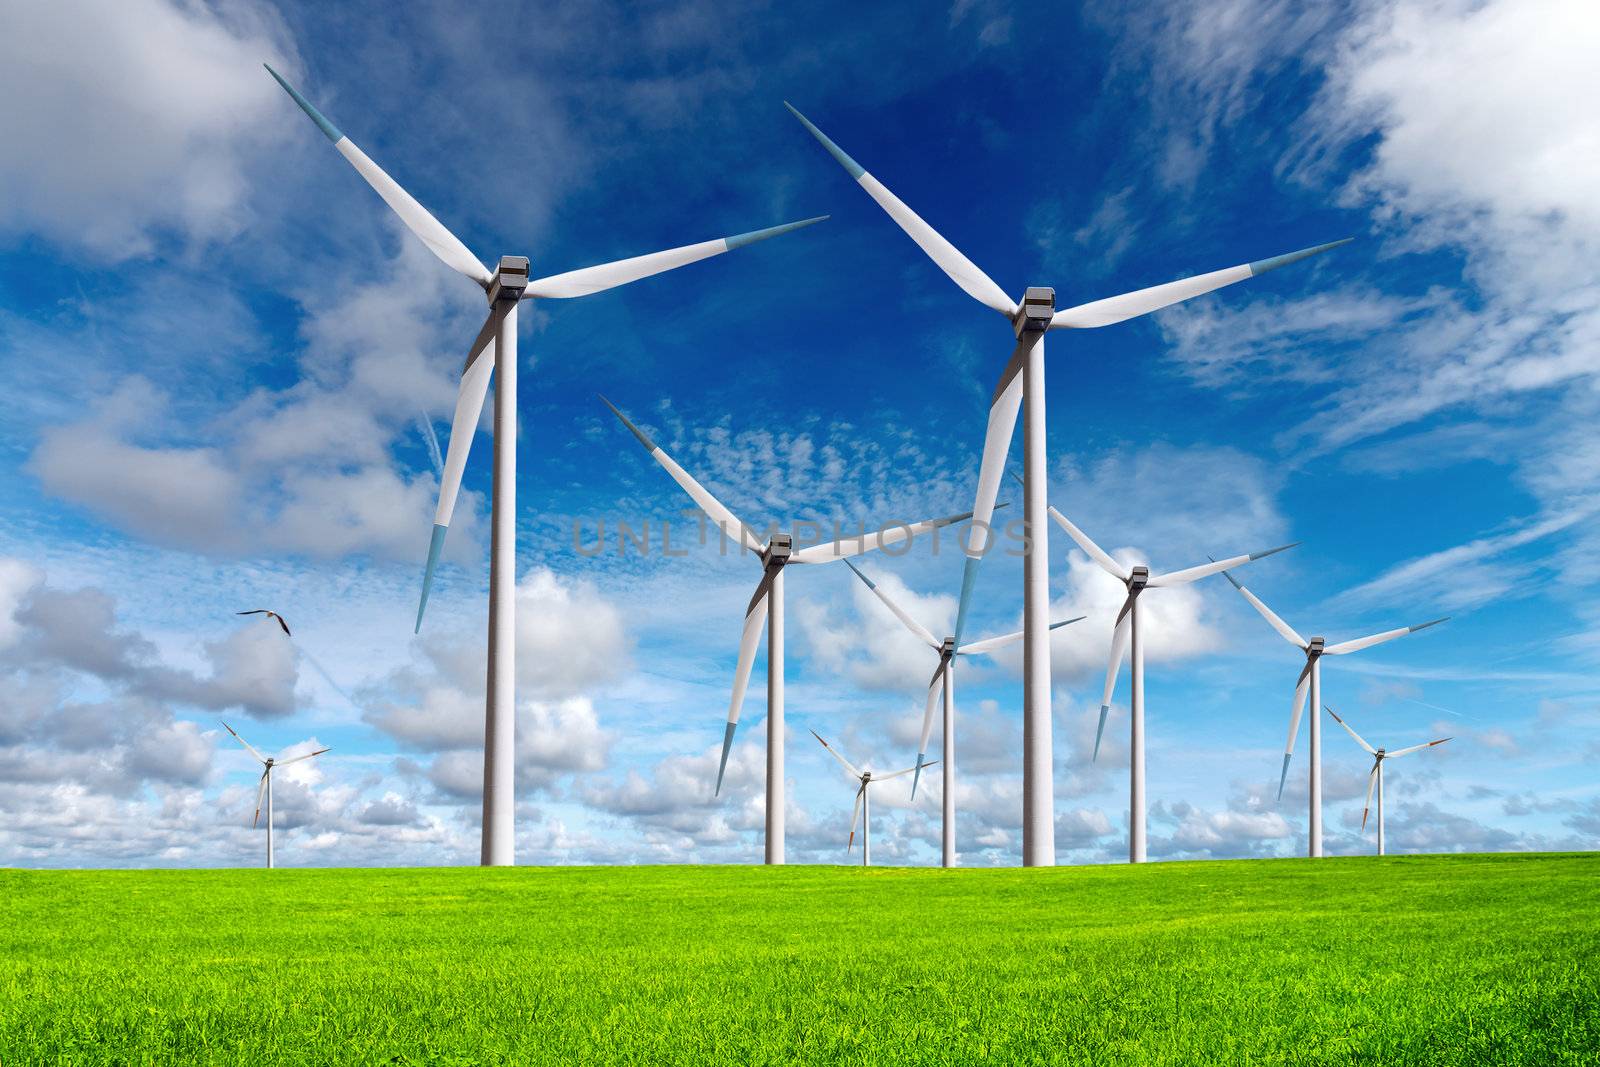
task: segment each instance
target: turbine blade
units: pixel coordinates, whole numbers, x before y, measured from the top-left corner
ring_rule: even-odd
[[[1299,542],[1258,552],[1216,561],[1174,572],[1153,576],[1148,581],[1149,587],[1171,587],[1190,583],[1203,578],[1297,546]]]
[[[1309,658],[1297,681],[1289,729],[1280,779],[1278,794],[1280,801],[1284,789],[1288,769],[1296,742],[1301,718],[1308,692],[1311,663]]]
[[[1224,570],[1223,575],[1273,628],[1286,640],[1304,650],[1309,644],[1291,627],[1270,609],[1257,597],[1233,577],[1228,571]]]
[[[255,812],[252,822],[252,828],[257,827],[270,772],[270,768],[265,770],[259,781],[258,795],[255,807]]]
[[[1254,277],[1348,243],[1353,239],[1347,238],[1284,255],[1240,265],[1091,302],[1059,311],[1052,318],[1051,328],[1098,328],[1153,312],[1231,284]]]
[[[440,480],[440,490],[430,542],[414,633],[419,633],[438,561],[458,497],[464,471],[482,411],[495,363],[497,331],[506,309],[498,306],[491,310],[470,350],[460,383],[448,444],[447,454]]]
[[[1371,800],[1372,795],[1379,771],[1380,763],[1375,761],[1372,769],[1369,773],[1369,781],[1363,810],[1362,831],[1364,832],[1370,810]]]
[[[1346,654],[1365,649],[1447,621],[1447,617],[1420,624],[1399,628],[1330,646],[1325,649],[1325,654],[1336,655]]]
[[[973,510],[973,519],[964,549],[966,555],[954,637],[958,645],[963,635],[979,566],[983,556],[993,543],[991,523],[999,488],[1023,398],[1024,377],[1022,373],[1026,359],[1037,339],[1025,336],[1020,338],[1011,358],[999,379],[989,408]]]
[[[860,814],[863,793],[865,789],[864,783],[856,792],[855,800],[850,827],[849,836],[847,844],[847,853],[853,848],[853,839],[857,822],[859,818]]]
[[[875,774],[872,779],[873,783],[884,781],[902,776],[924,768],[934,766],[941,762],[940,760],[932,760],[919,766],[904,769],[891,773],[880,775]]]
[[[531,281],[524,293],[524,298],[570,298],[584,296],[610,289],[824,221],[829,216],[819,216],[760,230],[698,243],[571,271]]]
[[[862,775],[860,771],[812,729],[812,734],[819,742],[847,771],[853,778],[860,779]]]
[[[1100,747],[1122,659],[1131,636],[1131,621],[1129,617],[1134,597],[1129,595],[1120,609],[1114,628],[1108,662],[1092,762],[1096,761]]]
[[[961,522],[971,517],[971,512],[925,520],[914,524],[896,524],[875,534],[860,538],[833,540],[809,546],[792,553],[790,563],[817,564],[857,556],[873,550],[889,548],[938,529]]]
[[[1408,747],[1392,752],[1386,753],[1385,758],[1391,759],[1410,754],[1423,749],[1439,745],[1447,742],[1453,739],[1452,737],[1448,737]]]
[[[331,750],[329,748],[324,748],[319,750],[289,759],[281,760],[277,761],[276,766],[284,766],[305,760],[324,753]]]
[[[1016,313],[1016,305],[994,281],[834,143],[793,106],[785,102],[785,106],[927,255],[945,273],[966,293],[980,302],[1009,317]]]
[[[920,777],[920,768],[926,765],[925,759],[935,719],[935,710],[938,705],[941,694],[941,683],[944,679],[944,673],[948,668],[948,663],[942,660],[933,673],[928,686],[925,713],[919,741],[916,769],[918,773],[913,783],[912,796],[914,800]]]
[[[725,536],[736,530],[741,546],[759,554],[764,548],[756,534],[745,526],[735,515],[658,446],[624,414],[604,396],[599,397],[623,423],[663,469],[677,482],[709,518],[716,523]]]
[[[773,579],[773,571],[768,570],[764,574],[748,606],[742,629],[739,652],[714,795],[719,794],[759,641],[765,626],[767,604]]]
[[[1334,719],[1356,742],[1362,748],[1370,754],[1376,755],[1375,749],[1350,727],[1331,707],[1324,705],[1325,709]]]
[[[1073,540],[1084,552],[1107,572],[1120,580],[1126,581],[1131,573],[1097,545],[1059,511],[1052,506],[1048,509],[1051,517]]]
[[[914,619],[850,561],[845,561],[852,571],[895,616],[911,632],[925,643],[936,650],[942,645],[927,629]]]
[[[265,66],[269,73],[319,127],[336,148],[397,215],[405,226],[425,244],[442,262],[486,288],[493,282],[493,275],[464,244],[335,127],[295,89],[270,66]]]
[[[1025,636],[1026,631],[1017,631],[1012,633],[980,640],[957,648],[957,654],[966,655],[987,653],[1020,640]],[[1082,620],[1087,616],[1080,616],[1052,623],[1048,626],[1051,631]]]
[[[265,765],[266,759],[263,755],[246,741],[223,720],[222,724],[229,733],[246,749],[256,758]]]

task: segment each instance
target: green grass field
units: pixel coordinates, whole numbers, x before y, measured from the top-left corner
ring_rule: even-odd
[[[1597,1063],[1600,1053],[1600,854],[1198,863],[1021,870],[658,868],[52,872],[0,871],[0,1066],[28,1063],[840,1063]]]

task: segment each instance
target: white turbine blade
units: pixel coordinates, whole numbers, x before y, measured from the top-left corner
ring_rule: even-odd
[[[1130,572],[1124,568],[1114,559],[1090,539],[1058,510],[1052,506],[1048,510],[1050,515],[1086,554],[1112,576],[1125,581],[1129,578]]]
[[[255,807],[255,813],[253,817],[252,824],[253,828],[258,825],[261,807],[266,790],[270,773],[270,767],[263,772],[258,789],[258,795]]]
[[[232,729],[226,722],[222,722],[226,730],[245,748],[256,758],[265,765],[266,758]]]
[[[979,566],[983,556],[994,541],[991,525],[1000,484],[1023,398],[1024,377],[1022,372],[1036,339],[1025,336],[1020,338],[1011,358],[999,379],[989,407],[972,520],[964,550],[966,554],[954,638],[959,643],[962,638]]]
[[[1447,621],[1449,617],[1445,617],[1421,624],[1399,628],[1327,647],[1324,654],[1340,655],[1354,652],[1401,637],[1413,632]]]
[[[1249,590],[1236,580],[1228,571],[1224,570],[1223,575],[1283,638],[1303,650],[1308,647],[1308,643],[1291,627],[1270,609]]]
[[[877,533],[858,538],[843,538],[809,546],[792,553],[790,563],[819,564],[861,555],[869,551],[892,547],[934,530],[961,522],[971,517],[971,512],[927,520],[912,524],[896,524]]]
[[[1298,542],[1254,553],[1230,558],[1173,572],[1152,576],[1147,583],[1149,587],[1171,587],[1190,583],[1203,578],[1297,546]]]
[[[1348,243],[1348,238],[1295,252],[1220,270],[1080,305],[1059,311],[1052,318],[1051,328],[1097,328],[1125,321],[1291,264]]]
[[[1297,681],[1294,696],[1291,718],[1282,766],[1278,796],[1280,800],[1286,783],[1287,772],[1290,764],[1309,687],[1309,677],[1312,663],[1308,660]]]
[[[935,720],[935,713],[941,695],[941,684],[945,679],[945,673],[949,668],[948,662],[941,660],[940,664],[934,671],[929,684],[924,718],[919,740],[916,768],[919,772],[913,783],[911,798],[915,799],[917,787],[920,781],[920,768],[928,765],[925,760]]]
[[[1121,607],[1114,627],[1092,760],[1096,762],[1122,659],[1131,635],[1131,621],[1129,617],[1134,598],[1131,594]]]
[[[425,243],[434,254],[447,265],[486,288],[493,282],[493,275],[464,244],[335,127],[295,89],[268,65],[268,72],[317,125],[346,159],[391,208],[409,230]]]
[[[1376,750],[1345,722],[1331,707],[1324,705],[1325,709],[1334,719],[1356,742],[1362,748],[1370,754],[1376,754]]]
[[[736,516],[658,446],[624,414],[604,396],[599,397],[633,434],[657,462],[686,492],[708,517],[713,520],[726,537],[735,531],[742,547],[758,553],[764,549],[756,534],[745,526]]]
[[[470,350],[461,380],[449,438],[447,455],[440,478],[440,489],[414,632],[419,633],[436,568],[458,497],[464,471],[494,369],[497,331],[506,309],[498,306],[491,311]]]
[[[1436,746],[1447,742],[1453,739],[1452,737],[1447,737],[1387,753],[1385,758],[1391,759],[1396,758],[1430,747]]]
[[[283,760],[278,760],[276,766],[284,766],[305,760],[324,753],[331,750],[328,748],[324,748],[316,751],[292,758]]]
[[[936,650],[941,647],[940,642],[923,626],[914,619],[898,605],[881,589],[861,572],[850,560],[846,559],[846,564],[877,598],[881,602],[916,636],[925,643]]]
[[[791,105],[785,102],[785,106],[927,255],[945,273],[971,297],[1009,317],[1016,313],[1016,305],[994,281],[848,155]]]
[[[902,776],[924,768],[936,765],[941,761],[934,760],[920,765],[920,767],[912,767],[886,774],[880,775],[874,774],[872,781],[875,783]]]
[[[758,644],[765,626],[768,600],[772,583],[773,571],[765,572],[747,608],[742,630],[739,652],[714,795],[719,795],[727,762],[753,665]]]
[[[847,852],[853,848],[853,839],[857,822],[859,818],[862,804],[862,798],[866,787],[863,783],[858,789],[856,793],[847,846]]]
[[[721,238],[566,272],[532,281],[524,292],[524,298],[571,298],[589,295],[629,283],[824,221],[829,216],[820,216],[734,236]]]
[[[960,647],[956,650],[959,655],[981,654],[990,652],[1021,640],[1027,631],[1018,631],[1009,634],[980,640]],[[1049,627],[1051,631],[1082,620],[1087,616],[1079,616],[1053,623]]]
[[[847,771],[853,778],[860,779],[862,775],[860,771],[812,729],[810,732],[819,742]]]
[[[1371,798],[1379,772],[1380,763],[1375,761],[1369,776],[1368,787],[1364,803],[1362,828],[1364,832],[1370,810]]]

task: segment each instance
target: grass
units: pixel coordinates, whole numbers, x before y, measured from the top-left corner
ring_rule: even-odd
[[[1025,870],[638,868],[80,872],[0,871],[0,1064],[203,1063],[960,1063],[1600,1063],[1600,854],[1288,860]]]

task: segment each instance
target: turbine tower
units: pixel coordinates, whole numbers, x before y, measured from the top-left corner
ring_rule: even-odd
[[[784,569],[791,564],[822,564],[911,541],[914,537],[967,519],[968,513],[911,524],[897,524],[876,534],[797,547],[791,534],[774,532],[766,543],[669,456],[604,396],[600,398],[658,463],[717,526],[724,538],[736,530],[741,556],[746,550],[757,555],[764,571],[745,612],[738,659],[714,793],[719,793],[764,623],[768,632],[765,843],[764,856],[767,864],[785,863],[784,754]]]
[[[957,648],[954,637],[947,637],[941,642],[853,564],[846,560],[852,571],[909,631],[938,654],[938,662],[929,684],[911,795],[914,801],[922,767],[932,765],[926,760],[934,719],[934,711],[942,690],[942,757],[943,767],[942,812],[942,866],[949,868],[957,865],[954,769],[955,756],[954,657],[966,655],[987,654],[1023,639],[1023,631],[981,640]],[[1053,630],[1083,619],[1079,616],[1050,624]]]
[[[440,260],[481,287],[488,297],[489,313],[468,352],[461,377],[414,630],[418,633],[492,372],[499,376],[495,400],[485,745],[481,861],[484,866],[514,864],[515,570],[517,349],[517,309],[521,300],[587,296],[821,221],[825,216],[530,280],[528,257],[503,256],[491,271],[457,238],[347,138],[269,65],[267,70],[402,221]]]
[[[863,771],[859,770],[834,749],[813,730],[812,734],[832,756],[841,763],[849,774],[860,782],[857,789],[847,845],[847,852],[852,848],[857,816],[861,816],[863,835],[862,866],[870,866],[870,785],[875,782],[882,782],[915,771],[916,767],[876,776],[870,769]],[[930,766],[940,761],[932,761],[922,766]]]
[[[1130,679],[1130,780],[1129,863],[1143,863],[1147,860],[1144,693],[1144,648],[1140,624],[1140,597],[1148,589],[1181,586],[1222,571],[1295,547],[1296,543],[1163,574],[1151,574],[1148,566],[1123,567],[1053,506],[1047,512],[1092,560],[1126,587],[1127,593],[1114,625],[1093,756],[1096,760],[1124,651],[1128,651],[1131,662]]]
[[[1348,242],[1349,238],[1056,311],[1054,288],[1029,286],[1019,303],[787,102],[787,108],[947,276],[976,301],[1007,317],[1015,339],[1014,351],[1001,373],[990,404],[954,636],[961,642],[979,562],[992,541],[988,527],[1018,415],[1024,407],[1024,523],[1030,546],[1024,558],[1024,778],[1023,861],[1028,866],[1054,864],[1053,746],[1051,728],[1051,685],[1048,646],[1048,535],[1046,519],[1046,450],[1044,336],[1048,330],[1095,328],[1125,321],[1293,263]]]
[[[1383,764],[1385,760],[1401,757],[1423,749],[1442,744],[1452,739],[1448,737],[1390,752],[1382,748],[1375,749],[1350,727],[1332,708],[1325,705],[1325,709],[1366,752],[1374,756],[1374,763],[1369,776],[1368,788],[1364,805],[1362,825],[1363,833],[1370,812],[1374,786],[1377,794],[1377,855],[1385,855],[1384,790]]]
[[[1447,617],[1331,645],[1321,635],[1306,640],[1230,574],[1224,571],[1225,576],[1277,633],[1304,653],[1306,662],[1296,682],[1290,725],[1282,765],[1278,795],[1281,799],[1298,732],[1301,716],[1308,696],[1313,709],[1321,705],[1321,660],[1323,656],[1353,653],[1447,621]],[[1313,712],[1310,726],[1308,855],[1314,858],[1323,856],[1321,744],[1320,717]]]
[[[240,736],[224,721],[224,728],[265,767],[258,788],[258,794],[252,828],[259,824],[264,797],[267,816],[266,830],[266,868],[274,868],[272,781],[271,777],[274,767],[282,767],[314,757],[330,750],[325,748],[286,760],[264,756]]]

